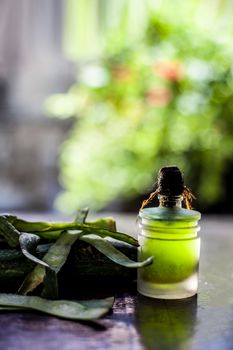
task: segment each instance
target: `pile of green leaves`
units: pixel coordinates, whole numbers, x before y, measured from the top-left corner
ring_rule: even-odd
[[[0,249],[0,260],[6,260],[20,252],[29,260],[35,263],[35,267],[28,274],[24,280],[18,291],[19,295],[5,294],[0,294],[0,306],[3,310],[19,308],[22,309],[33,309],[41,311],[57,316],[65,318],[86,320],[100,317],[111,307],[113,299],[95,300],[82,302],[59,300],[53,301],[59,298],[59,290],[57,277],[59,272],[65,263],[70,252],[72,245],[78,240],[83,241],[94,247],[99,251],[117,264],[130,268],[137,268],[145,266],[152,262],[152,257],[142,262],[136,262],[131,260],[120,251],[109,241],[109,237],[122,242],[137,246],[137,240],[124,233],[117,232],[114,220],[110,218],[100,219],[90,223],[86,221],[88,210],[79,211],[75,221],[70,223],[29,222],[12,215],[0,215],[0,231],[1,245],[8,245],[7,249]],[[39,285],[42,285],[41,297],[37,296],[25,296],[28,294],[34,293]],[[41,260],[37,255],[37,251],[43,251],[43,247],[46,252]],[[40,245],[41,240],[48,243]]]

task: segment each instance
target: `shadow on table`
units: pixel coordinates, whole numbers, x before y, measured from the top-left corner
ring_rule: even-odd
[[[194,333],[197,317],[197,296],[191,298],[179,300],[158,300],[144,297],[139,295],[135,313],[136,321],[136,326],[141,337],[141,341],[147,350],[166,349],[183,349],[188,350],[190,342]]]

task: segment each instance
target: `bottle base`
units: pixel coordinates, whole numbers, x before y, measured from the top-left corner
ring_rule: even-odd
[[[198,274],[194,274],[186,279],[182,281],[177,283],[167,284],[160,284],[152,282],[138,280],[138,284],[137,289],[139,293],[147,297],[159,299],[171,299],[171,300],[188,298],[193,296],[197,294],[198,280]]]

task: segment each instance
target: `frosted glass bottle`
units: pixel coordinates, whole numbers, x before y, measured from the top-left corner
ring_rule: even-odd
[[[168,207],[164,206],[141,209],[139,213],[139,222],[140,232],[138,238],[139,243],[138,254],[139,261],[145,259],[150,256],[154,257],[153,263],[145,268],[138,269],[138,291],[143,295],[154,298],[165,299],[177,299],[191,297],[197,293],[198,285],[198,272],[200,252],[200,242],[198,221],[202,215],[197,211],[181,208],[182,196],[177,196],[174,200],[174,207]],[[171,205],[171,197],[169,203]]]

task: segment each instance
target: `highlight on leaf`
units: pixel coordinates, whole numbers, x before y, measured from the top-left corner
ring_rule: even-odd
[[[152,263],[153,259],[153,257],[149,257],[149,258],[141,262],[137,262],[130,259],[125,255],[117,249],[108,241],[94,234],[84,236],[80,237],[80,240],[85,241],[85,242],[90,244],[102,253],[111,260],[120,265],[130,268],[138,268],[146,266]]]
[[[49,300],[41,298],[37,296],[26,296],[11,294],[0,294],[0,307],[4,311],[8,309],[13,311],[14,310],[34,310],[46,313],[47,314],[61,318],[73,320],[89,320],[98,319],[109,311],[113,304],[114,298],[109,298],[97,300],[87,300],[84,302],[80,301],[58,300]]]
[[[45,267],[49,267],[49,265],[45,262],[44,261],[39,259],[34,255],[36,251],[37,246],[40,240],[40,237],[34,234],[26,233],[21,233],[19,239],[20,247],[23,254],[30,260],[36,263]]]

